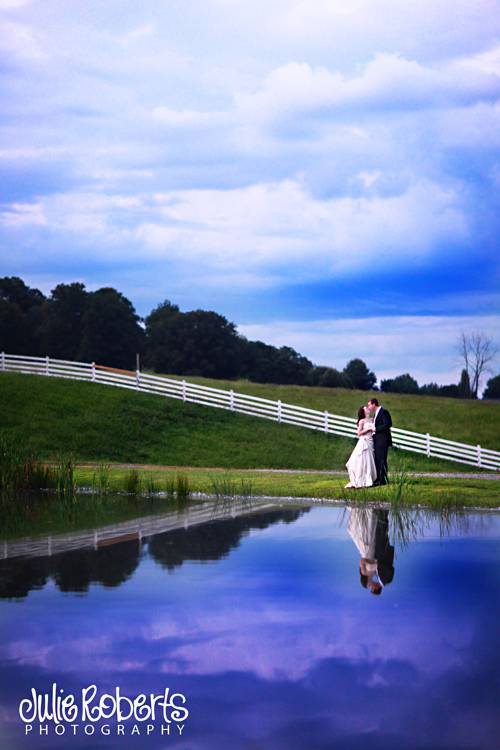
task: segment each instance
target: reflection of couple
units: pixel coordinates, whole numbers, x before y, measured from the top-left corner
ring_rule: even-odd
[[[369,589],[373,595],[380,595],[384,586],[391,582],[394,576],[394,547],[389,543],[388,524],[388,510],[361,508],[353,508],[350,512],[350,516],[348,524],[348,532],[356,545],[361,556],[360,565],[360,580],[363,587]]]
[[[391,430],[392,422],[390,413],[380,405],[377,399],[373,398],[368,401],[368,405],[359,408],[357,429],[358,441],[346,465],[349,473],[349,482],[345,488],[357,488],[383,485],[387,483],[387,459],[388,449],[392,444]]]

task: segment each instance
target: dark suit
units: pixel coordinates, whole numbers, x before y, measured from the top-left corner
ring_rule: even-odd
[[[375,558],[377,561],[377,569],[380,580],[385,585],[393,580],[394,576],[394,546],[390,545],[389,536],[389,514],[387,510],[375,509],[374,512],[377,519],[375,537]]]
[[[390,413],[385,408],[381,407],[375,419],[375,431],[373,436],[374,442],[374,455],[377,474],[377,483],[383,484],[387,484],[387,471],[388,473],[387,460],[388,449],[392,444],[392,440],[391,431],[392,421]]]

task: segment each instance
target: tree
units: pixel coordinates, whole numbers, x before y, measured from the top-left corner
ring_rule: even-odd
[[[244,355],[243,376],[254,382],[269,383],[280,383],[280,375],[276,360],[277,348],[260,341],[250,341],[246,340],[244,346]]]
[[[464,362],[466,372],[469,379],[471,398],[477,398],[481,379],[488,369],[489,364],[497,354],[497,349],[492,339],[481,332],[477,332],[469,334],[462,332],[459,339],[458,348],[460,354]]]
[[[85,314],[89,296],[83,283],[75,282],[70,284],[59,284],[52,290],[51,295],[47,303],[47,309],[45,337],[46,343],[46,353],[59,359],[75,360],[83,338]]]
[[[397,376],[392,379],[386,379],[381,381],[381,390],[385,392],[389,392],[411,394],[419,394],[419,386],[417,381],[408,373]]]
[[[19,305],[0,299],[0,350],[12,354],[31,354],[31,336],[28,322]]]
[[[467,370],[463,369],[461,374],[461,378],[458,387],[461,398],[468,399],[472,397],[471,393],[471,389],[469,376]]]
[[[345,388],[352,388],[351,384],[345,374],[332,367],[324,366],[314,366],[310,371],[309,379],[308,381],[310,385],[323,387],[334,388],[342,387]]]
[[[11,303],[18,305],[22,312],[27,313],[32,307],[42,305],[46,298],[40,290],[28,287],[22,279],[18,277],[4,277],[0,279],[0,298]]]
[[[154,310],[146,319],[146,335],[148,346],[148,358],[152,363],[155,370],[169,373],[220,378],[236,376],[239,372],[241,357],[240,351],[242,344],[234,325],[223,316],[211,311],[198,310],[182,313],[167,301]]]
[[[125,369],[135,369],[135,355],[142,352],[144,347],[144,332],[139,324],[139,320],[132,303],[119,292],[112,288],[102,288],[90,294],[83,318],[83,330],[81,342],[77,356],[84,361],[92,361]]]
[[[352,385],[351,387],[363,390],[371,390],[375,384],[377,379],[375,374],[369,370],[364,361],[356,357],[348,362],[343,371],[344,374],[348,379]]]
[[[312,362],[307,358],[299,353],[291,347],[287,346],[281,346],[275,355],[279,378],[278,382],[286,384],[297,384],[302,385],[307,383],[309,373],[313,366]]]
[[[500,374],[496,376],[491,378],[487,382],[486,389],[483,395],[483,399],[500,399]]]
[[[456,398],[461,398],[461,394],[459,386],[455,384],[448,385],[444,385],[439,387],[439,395],[443,397]]]
[[[145,356],[147,366],[151,367],[155,372],[174,373],[173,357],[177,347],[176,319],[180,313],[179,306],[172,304],[168,299],[154,309],[145,319],[146,351]]]
[[[420,395],[433,396],[437,396],[441,395],[440,390],[441,386],[434,382],[430,382],[432,383],[425,384],[420,387]]]
[[[420,387],[419,394],[427,396],[436,396],[452,398],[463,398],[462,392],[460,386],[455,384],[441,385],[431,382],[433,383],[426,384]]]
[[[2,277],[0,281],[0,349],[10,353],[30,355],[45,355],[42,333],[46,298],[38,289],[29,288],[20,277]]]
[[[285,346],[278,348],[260,341],[250,341],[244,340],[244,346],[243,355],[245,363],[242,375],[255,382],[261,382],[291,384],[305,384],[310,382],[310,377],[313,366],[311,361],[297,352],[292,348]]]

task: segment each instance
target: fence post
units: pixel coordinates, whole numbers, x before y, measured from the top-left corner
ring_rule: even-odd
[[[48,377],[50,373],[50,369],[49,356],[46,356],[45,359],[45,373]]]
[[[95,362],[92,362],[91,365],[92,371],[91,369],[92,374],[91,378],[93,382],[94,381],[96,380],[96,373],[95,366]]]
[[[5,370],[5,354],[2,350],[1,355],[1,369],[4,370]]]
[[[426,453],[427,457],[430,457],[431,453],[431,449],[430,434],[428,433],[426,433]]]
[[[278,422],[281,422],[282,414],[282,404],[281,400],[278,400],[277,405],[277,414]]]
[[[328,433],[328,426],[329,428],[328,421],[328,411],[325,411],[324,414],[324,427],[325,433]]]
[[[230,398],[229,403],[231,412],[232,411],[234,411],[234,392],[231,388],[230,393]]]
[[[477,445],[477,462],[479,467],[481,467],[481,457],[482,459],[481,452],[481,446],[479,445]]]
[[[136,388],[139,389],[140,387],[140,371],[138,368],[136,371]]]
[[[182,398],[185,403],[186,400],[186,381],[184,380],[182,380]]]

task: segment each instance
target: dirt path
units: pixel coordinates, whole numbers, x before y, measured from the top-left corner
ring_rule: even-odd
[[[141,464],[129,463],[110,463],[110,468],[129,469],[152,470],[204,471],[223,472],[231,471],[231,469],[215,467],[203,467],[160,465]],[[500,473],[438,472],[430,472],[426,473],[408,472],[408,476],[419,477],[425,477],[467,479],[479,479],[500,481]],[[234,471],[253,473],[304,474],[312,474],[340,476],[346,476],[348,472],[340,470],[289,469],[249,468],[251,469],[234,469]],[[86,462],[84,463],[78,463],[77,466],[83,468],[94,468],[100,465],[98,462]]]

